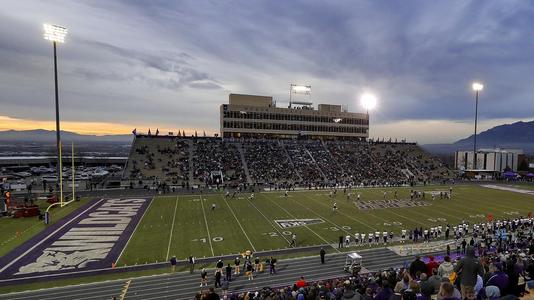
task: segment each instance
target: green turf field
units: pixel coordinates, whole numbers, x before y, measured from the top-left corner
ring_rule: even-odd
[[[0,236],[0,256],[4,255],[46,228],[43,220],[39,220],[38,217],[32,217],[30,218],[0,218],[0,226],[2,233]],[[50,210],[50,218],[51,224],[53,224],[66,216],[87,202],[88,198],[82,198],[81,201],[75,201],[64,207],[55,207]],[[49,205],[49,204],[44,201],[37,201],[37,204],[43,213]]]
[[[324,244],[336,244],[340,235],[381,231],[393,231],[397,236],[401,229],[412,229],[416,226],[427,227],[459,223],[464,220],[475,222],[486,220],[486,215],[491,214],[496,218],[514,217],[521,215],[526,216],[529,211],[534,211],[534,196],[473,186],[462,185],[453,187],[453,198],[449,200],[432,200],[428,193],[425,201],[431,205],[422,207],[390,208],[363,211],[356,208],[354,200],[347,201],[341,189],[333,201],[326,190],[298,191],[291,192],[286,199],[281,192],[268,192],[256,193],[254,199],[248,200],[249,193],[239,195],[237,199],[225,199],[222,194],[212,194],[201,196],[162,196],[154,199],[121,257],[118,262],[119,265],[126,265],[165,261],[175,254],[180,259],[184,259],[191,254],[197,257],[219,256],[223,254],[240,253],[246,250],[258,251],[272,249],[287,248],[293,233],[297,235],[298,246],[304,246]],[[388,199],[393,199],[393,191],[397,190],[399,199],[409,199],[410,188],[368,188],[353,190],[353,194],[360,193],[362,200],[382,200],[384,191],[388,191]],[[285,219],[323,219],[323,223],[283,229],[273,221]],[[449,186],[430,186],[416,188],[421,191],[448,191]],[[337,204],[337,212],[331,211],[334,200]],[[210,210],[213,203],[217,204],[215,210]]]

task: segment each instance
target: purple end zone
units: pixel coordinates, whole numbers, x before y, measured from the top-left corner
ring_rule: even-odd
[[[151,198],[137,198],[131,197],[94,200],[84,205],[65,218],[50,226],[0,259],[0,279],[27,277],[108,268],[116,261],[150,203]]]

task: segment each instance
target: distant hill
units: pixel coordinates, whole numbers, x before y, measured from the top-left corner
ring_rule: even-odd
[[[26,130],[20,131],[14,130],[0,131],[0,141],[25,142],[56,142],[56,133],[55,131],[40,129],[34,130]],[[61,131],[61,140],[64,142],[111,142],[130,143],[133,139],[133,134],[121,135],[104,135],[100,136],[94,135],[85,135],[67,131]]]
[[[528,154],[534,154],[534,121],[525,122],[520,121],[510,124],[506,124],[497,126],[477,134],[477,148],[504,148],[523,149]],[[457,150],[472,150],[474,139],[474,134],[466,138],[457,141],[451,144],[434,144],[422,145],[428,152],[439,154],[452,153]]]

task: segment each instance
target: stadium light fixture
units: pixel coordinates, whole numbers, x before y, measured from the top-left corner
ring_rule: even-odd
[[[57,60],[57,43],[64,43],[67,32],[67,28],[59,26],[47,24],[43,24],[44,34],[44,39],[52,42],[53,46],[54,64],[55,93],[55,102],[56,124],[56,133],[57,155],[57,161],[56,165],[57,171],[57,177],[59,182],[60,196],[60,201],[62,207],[63,205],[63,195],[61,161],[61,146],[60,127],[59,110],[58,87]]]
[[[362,105],[367,111],[371,110],[375,108],[377,104],[377,99],[375,95],[369,93],[365,93],[361,96],[360,101]]]
[[[479,92],[477,91],[482,91],[484,87],[484,85],[478,82],[475,82],[472,84],[472,88],[473,90]]]
[[[479,92],[483,90],[484,86],[483,84],[478,82],[474,82],[473,84],[472,82],[472,88],[475,92],[475,117],[474,132],[473,157],[473,169],[476,170],[477,168],[477,149],[476,151],[477,145],[477,130],[478,110],[478,106]]]
[[[43,24],[44,34],[44,39],[47,40],[58,43],[64,43],[66,34],[67,34],[67,29],[63,27],[55,25],[45,24]]]

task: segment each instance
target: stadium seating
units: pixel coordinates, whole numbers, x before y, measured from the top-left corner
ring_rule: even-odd
[[[410,143],[353,141],[287,140],[223,140],[219,138],[156,136],[138,135],[133,143],[129,159],[123,174],[123,179],[133,181],[135,185],[152,186],[164,183],[170,186],[212,185],[217,183],[212,175],[220,171],[226,185],[235,185],[247,183],[277,185],[298,184],[306,186],[341,184],[346,185],[391,185],[404,184],[414,181],[436,181],[452,177],[454,173],[441,162],[427,153],[415,144]]]

